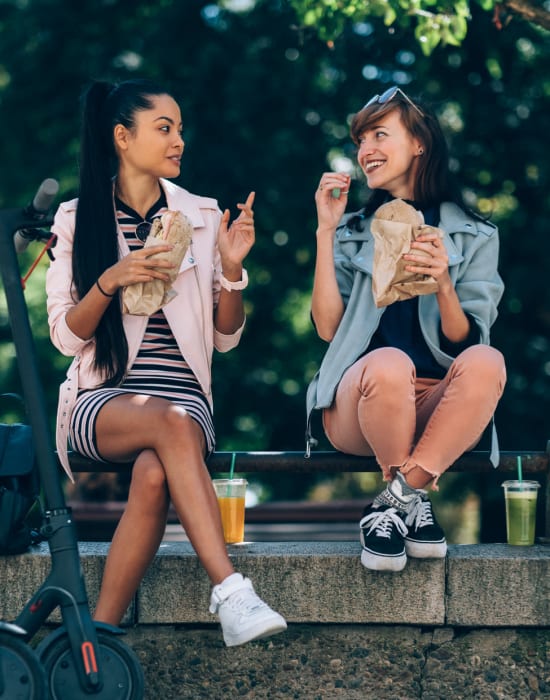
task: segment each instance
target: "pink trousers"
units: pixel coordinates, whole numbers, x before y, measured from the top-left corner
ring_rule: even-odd
[[[418,466],[435,478],[434,488],[440,475],[462,454],[476,445],[491,419],[504,388],[506,377],[504,358],[500,352],[488,345],[474,345],[462,352],[454,361],[443,379],[417,378],[415,368],[410,358],[402,351],[391,347],[374,350],[362,357],[346,371],[339,385],[333,405],[323,411],[323,424],[327,437],[335,448],[349,454],[375,456],[382,469],[384,480],[392,479],[391,468],[399,468],[404,475]]]

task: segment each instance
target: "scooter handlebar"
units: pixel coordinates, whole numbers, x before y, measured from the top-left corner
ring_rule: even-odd
[[[45,219],[59,189],[59,184],[54,178],[46,178],[40,185],[31,203],[23,210],[22,215],[25,222],[25,228],[21,228],[16,231],[13,238],[15,249],[17,254],[23,253],[31,242],[41,237],[39,233],[40,230],[27,225],[28,223],[37,222],[41,222]]]

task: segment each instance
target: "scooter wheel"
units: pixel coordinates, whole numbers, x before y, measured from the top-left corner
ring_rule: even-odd
[[[47,700],[47,680],[45,671],[42,666],[37,655],[31,647],[21,639],[10,634],[0,633],[0,700]]]
[[[116,636],[97,630],[99,650],[98,664],[102,677],[102,683],[95,693],[81,687],[71,650],[68,636],[63,627],[51,635],[42,641],[37,649],[46,674],[50,700],[144,700],[144,681],[142,669],[134,652]]]

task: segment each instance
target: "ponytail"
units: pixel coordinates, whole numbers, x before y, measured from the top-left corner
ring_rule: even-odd
[[[79,299],[83,298],[103,272],[119,260],[116,218],[113,195],[113,181],[118,169],[118,160],[114,145],[113,132],[115,126],[120,123],[129,129],[135,126],[135,112],[153,108],[151,97],[169,93],[149,80],[129,80],[116,85],[101,81],[93,82],[84,95],[81,140],[80,171],[80,184],[72,258],[74,284]],[[104,377],[104,386],[114,386],[120,383],[125,375],[128,359],[128,346],[123,326],[120,300],[118,294],[105,311],[95,333],[95,367]]]
[[[116,159],[111,131],[106,112],[106,103],[113,86],[104,82],[95,82],[88,90],[84,97],[80,166],[80,186],[72,258],[74,282],[79,299],[86,294],[105,270],[116,263],[118,258],[117,230],[113,200],[113,187],[112,178],[116,173]],[[128,350],[118,295],[105,311],[95,333],[95,368],[105,376],[105,386],[120,384],[126,369]]]

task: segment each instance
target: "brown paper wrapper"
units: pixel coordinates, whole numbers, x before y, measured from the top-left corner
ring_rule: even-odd
[[[165,281],[156,279],[149,282],[138,283],[125,287],[122,294],[123,310],[127,314],[149,316],[153,314],[178,295],[172,288],[182,262],[192,238],[193,226],[191,222],[185,215],[178,211],[168,211],[154,221],[149,235],[144,245],[145,248],[156,246],[165,243],[170,243],[175,247],[170,251],[153,254],[152,259],[159,258],[173,263],[175,267],[165,270],[170,277],[169,281]]]
[[[429,231],[434,231],[443,238],[443,230],[424,224],[423,215],[413,207],[402,200],[397,199],[379,207],[375,213],[371,228],[375,241],[372,290],[377,307],[384,307],[394,302],[436,292],[439,285],[433,276],[405,271],[406,262],[402,256],[411,251],[411,243],[420,235]],[[422,254],[422,251],[415,250],[415,254]]]

